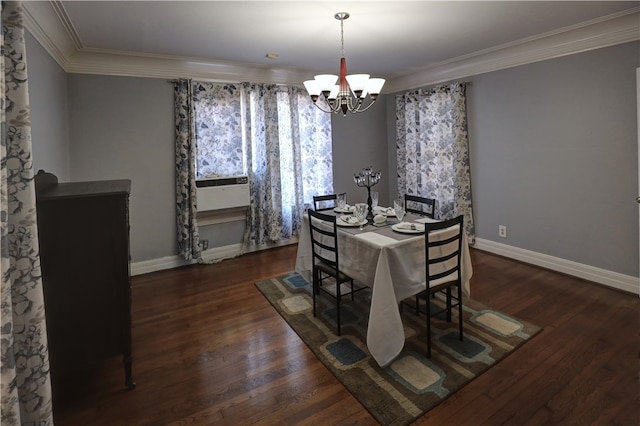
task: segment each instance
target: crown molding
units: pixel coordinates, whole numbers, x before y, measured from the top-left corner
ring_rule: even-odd
[[[156,78],[192,78],[203,81],[234,82],[244,81],[263,82],[279,84],[300,84],[309,74],[293,70],[272,68],[268,68],[258,65],[207,61],[200,58],[176,57],[168,57],[159,55],[139,54],[128,52],[84,49],[75,53],[67,62],[66,72],[71,73],[96,74]]]
[[[385,92],[391,93],[425,86],[522,65],[638,40],[640,39],[640,6],[629,10],[572,26],[476,52],[427,67],[416,73],[390,80],[385,86]]]
[[[95,74],[155,78],[193,78],[201,80],[226,82],[251,81],[300,85],[308,73],[292,70],[267,68],[253,65],[205,60],[201,58],[174,57],[85,48],[60,2],[54,0],[47,2],[23,2],[26,28],[60,66],[67,73]],[[640,39],[640,6],[632,9],[550,32],[494,47],[432,65],[410,75],[389,79],[384,88],[384,93],[392,93],[540,61],[638,40]]]
[[[67,71],[68,63],[68,59],[76,52],[78,47],[73,42],[73,37],[70,36],[61,19],[53,2],[38,1],[36,2],[23,2],[24,17],[25,27],[31,34],[60,66],[63,70]],[[68,23],[68,16],[66,20]]]

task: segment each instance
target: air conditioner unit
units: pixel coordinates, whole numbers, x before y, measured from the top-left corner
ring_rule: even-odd
[[[236,176],[232,177],[211,178],[196,181],[197,212],[201,212],[242,207],[248,207],[250,204],[250,190],[247,176]]]

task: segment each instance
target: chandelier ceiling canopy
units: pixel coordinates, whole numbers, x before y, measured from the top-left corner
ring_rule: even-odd
[[[340,20],[341,30],[341,47],[340,70],[339,76],[328,74],[316,75],[314,79],[305,81],[304,85],[316,106],[325,112],[342,112],[344,116],[349,112],[354,113],[363,112],[371,107],[379,95],[386,80],[379,78],[370,78],[370,74],[356,74],[346,75],[346,61],[344,53],[344,21],[350,17],[349,13],[341,12],[334,15],[335,19]],[[368,93],[370,101],[365,107],[364,101]],[[322,101],[318,102],[321,94]]]

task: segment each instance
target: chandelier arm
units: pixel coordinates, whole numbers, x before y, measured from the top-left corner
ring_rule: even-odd
[[[316,102],[317,103],[314,103],[315,106],[323,112],[326,113],[330,113],[334,111],[330,110],[332,109],[326,110],[323,108]]]
[[[323,102],[326,109],[322,107],[320,102],[314,102],[314,104],[317,108],[326,113],[336,113],[340,110],[339,106],[340,106],[339,102],[336,102],[334,106],[331,105],[326,98],[322,98],[320,97],[317,99],[322,99],[322,103]]]
[[[350,112],[354,113],[358,113],[367,111],[370,107],[371,108],[376,101],[374,100],[370,100],[369,104],[364,108],[359,108],[364,104],[362,103],[355,109]]]

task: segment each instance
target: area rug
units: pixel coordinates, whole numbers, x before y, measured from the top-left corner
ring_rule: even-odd
[[[382,425],[406,425],[438,404],[512,352],[540,331],[539,327],[496,311],[471,299],[464,299],[464,341],[458,339],[457,314],[450,323],[441,318],[432,319],[432,358],[426,358],[426,316],[415,316],[415,310],[404,308],[402,316],[406,339],[403,351],[388,365],[383,368],[378,365],[368,352],[366,344],[366,332],[371,292],[368,288],[355,294],[355,301],[345,300],[341,305],[342,336],[336,336],[335,309],[334,300],[322,293],[318,298],[318,316],[313,318],[311,286],[301,275],[291,274],[259,282],[255,284],[272,305],[321,361],[370,413]],[[430,303],[437,305],[442,302],[435,297]]]

